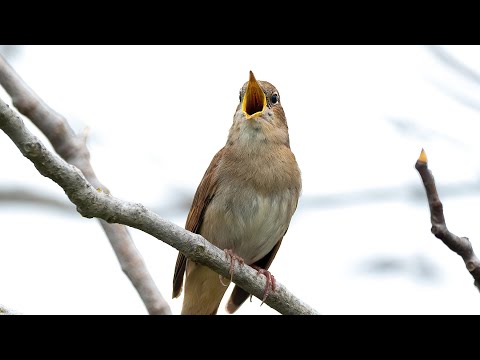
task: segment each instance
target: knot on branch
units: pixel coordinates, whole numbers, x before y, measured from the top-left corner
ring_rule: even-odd
[[[480,264],[478,261],[472,260],[474,261],[468,261],[466,265],[468,270],[475,279],[480,279]]]
[[[202,236],[202,241],[198,242],[196,242],[194,246],[193,253],[195,259],[203,258],[204,257],[207,250],[207,246],[206,241]]]
[[[466,266],[469,271],[472,272],[477,268],[477,265],[472,261],[467,261]]]
[[[30,157],[38,157],[41,153],[41,144],[38,142],[26,142],[25,144],[24,142],[23,148],[26,154]]]
[[[445,234],[447,230],[446,227],[446,226],[439,224],[433,224],[431,228],[431,232],[438,238],[441,238],[443,234]]]

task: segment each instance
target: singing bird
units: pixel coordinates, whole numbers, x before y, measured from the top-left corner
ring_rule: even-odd
[[[267,277],[266,297],[270,286],[274,287],[274,279],[268,270],[278,250],[296,209],[301,191],[301,173],[294,155],[291,150],[287,122],[277,89],[268,81],[258,81],[250,70],[249,80],[240,89],[239,103],[236,109],[225,146],[214,156],[197,189],[186,222],[185,229],[199,234],[228,254],[232,263],[231,272],[235,260],[250,265]],[[173,282],[173,299],[181,294],[185,274],[184,298],[181,314],[215,315],[231,279],[223,279],[211,269],[187,259],[183,254],[179,252],[175,268]],[[236,284],[226,307],[228,313],[234,313],[250,295]]]

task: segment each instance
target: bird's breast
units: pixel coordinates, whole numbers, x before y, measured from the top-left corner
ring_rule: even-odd
[[[286,232],[297,203],[298,195],[296,190],[288,187],[269,193],[256,191],[255,188],[243,182],[228,181],[224,183],[220,183],[215,194],[205,213],[204,220],[200,232],[206,239],[222,249],[232,249],[234,253],[243,258],[247,264],[252,264],[266,255]]]

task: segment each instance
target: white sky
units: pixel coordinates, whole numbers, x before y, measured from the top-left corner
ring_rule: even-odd
[[[238,92],[252,69],[257,79],[270,81],[279,89],[289,125],[291,145],[303,173],[303,193],[297,211],[271,269],[277,279],[305,302],[325,314],[480,314],[478,292],[460,257],[450,251],[430,233],[429,213],[425,197],[418,202],[414,192],[425,194],[414,165],[422,147],[426,150],[444,205],[448,229],[460,236],[468,236],[480,255],[480,229],[476,211],[480,202],[479,193],[442,197],[442,189],[462,182],[479,182],[478,111],[448,95],[448,91],[480,103],[480,85],[458,74],[422,46],[24,46],[10,62],[29,85],[55,110],[67,117],[75,131],[90,128],[89,148],[98,178],[119,198],[142,203],[183,227],[187,211],[170,211],[180,199],[191,198],[214,153],[224,145],[238,100]],[[44,207],[0,202],[0,303],[26,314],[146,314],[143,303],[121,270],[109,244],[96,220],[85,219],[73,211],[59,211]],[[0,131],[0,189],[12,187],[31,189],[63,201],[67,198],[54,182],[41,176],[4,133]],[[133,228],[132,236],[158,286],[175,313],[179,313],[182,299],[170,300],[172,278],[177,250]],[[374,190],[387,195],[397,188],[392,199],[384,202],[338,203],[335,207],[307,202],[314,197],[339,199],[342,194]],[[448,51],[464,63],[480,72],[480,46],[445,46]],[[277,314],[256,298],[242,306],[237,314]],[[377,259],[387,259],[398,265],[394,270],[374,273],[366,270]],[[10,103],[10,97],[0,88],[0,98]]]

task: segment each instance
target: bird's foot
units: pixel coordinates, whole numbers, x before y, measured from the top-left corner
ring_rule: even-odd
[[[234,252],[230,249],[224,249],[225,254],[228,260],[229,258],[230,262],[230,267],[229,271],[231,276],[230,279],[230,283],[233,279],[234,265],[236,259],[238,261],[240,265],[244,265],[244,259],[233,253]],[[222,280],[222,276],[220,274],[220,281],[224,286],[228,286],[228,284],[224,284]]]
[[[257,270],[257,275],[260,274],[264,275],[266,278],[266,285],[264,290],[264,294],[261,305],[260,306],[264,303],[270,291],[270,287],[274,292],[276,289],[276,282],[274,276],[267,270],[255,265],[250,266],[256,270]]]

